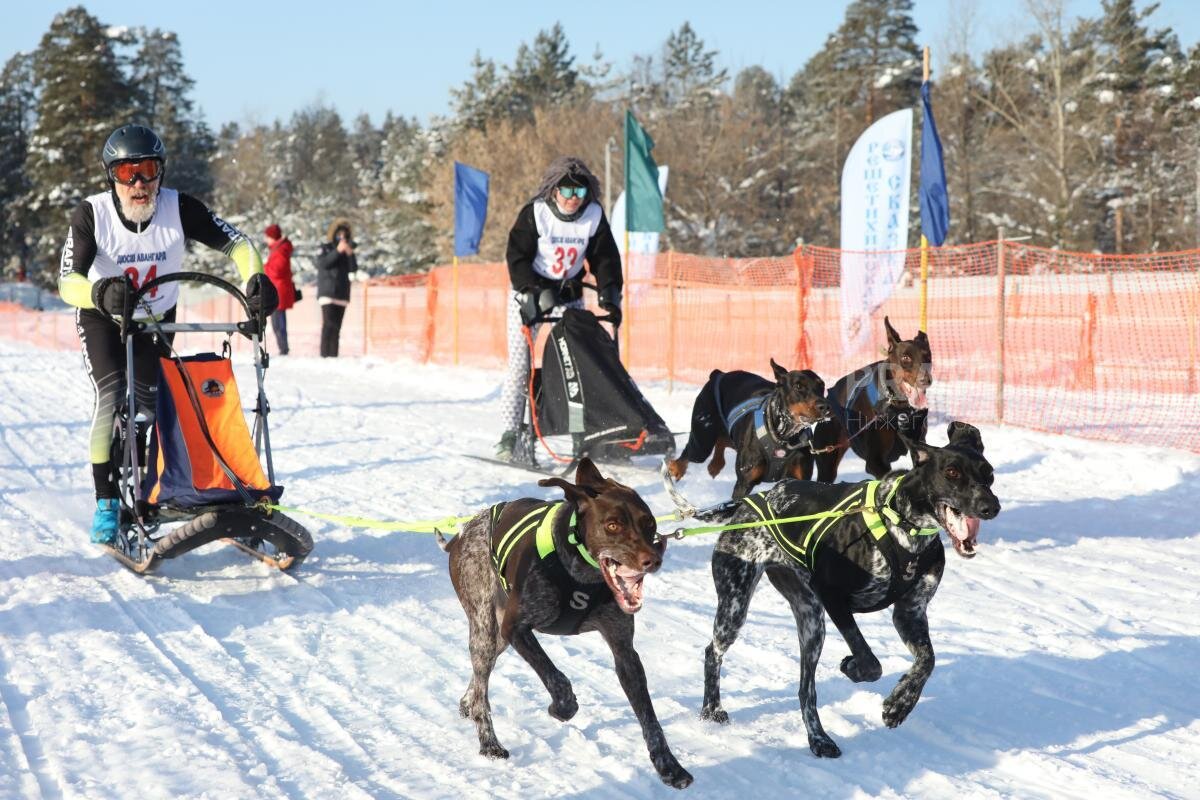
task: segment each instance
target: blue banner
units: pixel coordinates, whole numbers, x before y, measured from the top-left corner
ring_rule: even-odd
[[[477,254],[486,220],[489,185],[489,177],[487,173],[456,161],[454,165],[455,175],[454,195],[455,199],[455,207],[454,256],[464,256]]]
[[[919,200],[922,232],[930,244],[940,247],[945,241],[949,225],[949,205],[944,168],[942,147],[937,131],[931,107],[929,83],[925,81],[921,88],[923,112],[919,193]]]

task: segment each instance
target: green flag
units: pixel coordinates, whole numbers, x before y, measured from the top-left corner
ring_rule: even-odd
[[[664,228],[662,197],[659,187],[657,166],[651,154],[655,142],[638,123],[631,112],[627,110],[625,124],[625,153],[626,231],[662,232]]]

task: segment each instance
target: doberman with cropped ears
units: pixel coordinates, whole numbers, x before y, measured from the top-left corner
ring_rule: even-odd
[[[634,615],[644,602],[644,577],[660,568],[666,543],[658,537],[655,517],[636,491],[602,475],[588,458],[581,459],[573,484],[562,478],[542,479],[538,485],[561,487],[566,501],[550,502],[525,498],[498,504],[474,516],[448,544],[439,534],[438,543],[449,552],[449,569],[454,588],[467,615],[473,676],[460,704],[460,714],[475,721],[482,756],[507,759],[509,752],[501,746],[494,731],[488,695],[489,678],[498,657],[510,644],[535,671],[550,694],[549,715],[563,722],[572,719],[579,707],[570,681],[550,660],[534,633],[569,635],[597,630],[612,650],[617,676],[638,720],[654,767],[665,784],[683,789],[694,780],[671,753],[651,703],[644,667],[633,645]]]
[[[666,462],[665,468],[674,481],[682,478],[691,462],[702,463],[712,455],[707,471],[715,479],[726,465],[724,450],[729,447],[736,451],[736,479],[731,498],[738,501],[761,481],[775,482],[787,477],[809,479],[812,474],[812,425],[830,416],[830,405],[825,398],[825,383],[811,370],[788,370],[770,359],[774,383],[756,374],[744,371],[713,371],[694,402],[689,439],[680,457]]]
[[[906,440],[924,441],[927,428],[926,391],[933,381],[931,348],[926,333],[920,330],[912,340],[903,340],[886,316],[884,322],[888,345],[886,358],[863,367],[839,379],[828,392],[828,400],[833,414],[815,426],[811,453],[800,453],[809,475],[815,459],[817,480],[830,484],[836,479],[840,462],[849,448],[864,460],[867,473],[879,479],[890,470],[892,464],[907,452]]]
[[[746,497],[732,514],[731,524],[761,522],[758,526],[722,532],[712,555],[712,569],[718,602],[711,642],[705,651],[702,718],[726,724],[730,719],[720,702],[719,680],[722,661],[746,619],[752,595],[764,573],[791,606],[798,629],[800,649],[799,699],[811,751],[819,757],[838,757],[842,751],[823,729],[817,711],[815,673],[824,642],[826,613],[851,649],[841,663],[841,671],[854,682],[877,681],[883,672],[853,616],[892,607],[893,626],[915,660],[883,703],[883,720],[890,729],[900,725],[913,710],[935,665],[926,608],[937,590],[946,562],[938,530],[945,529],[958,556],[974,557],[980,520],[995,518],[1001,507],[992,489],[993,469],[985,458],[980,432],[970,424],[951,422],[945,448],[909,441],[914,469],[892,471],[877,481],[831,484],[793,480],[781,482],[768,491]]]

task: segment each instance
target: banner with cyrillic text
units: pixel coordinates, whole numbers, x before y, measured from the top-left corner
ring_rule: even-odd
[[[911,167],[912,109],[904,109],[885,116],[869,127],[852,147],[843,168],[841,190],[841,298],[843,345],[847,353],[858,352],[870,341],[870,317],[891,294],[903,274],[907,240]]]

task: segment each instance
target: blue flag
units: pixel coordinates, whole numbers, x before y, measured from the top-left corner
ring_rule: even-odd
[[[935,246],[940,246],[945,241],[949,225],[949,207],[942,148],[935,124],[930,102],[930,86],[926,81],[921,88],[923,112],[923,124],[921,146],[919,197],[922,232],[928,241]]]
[[[487,173],[455,161],[454,165],[455,173],[455,184],[454,189],[455,207],[454,256],[474,255],[479,252],[480,242],[486,220],[489,185],[489,177]]]

